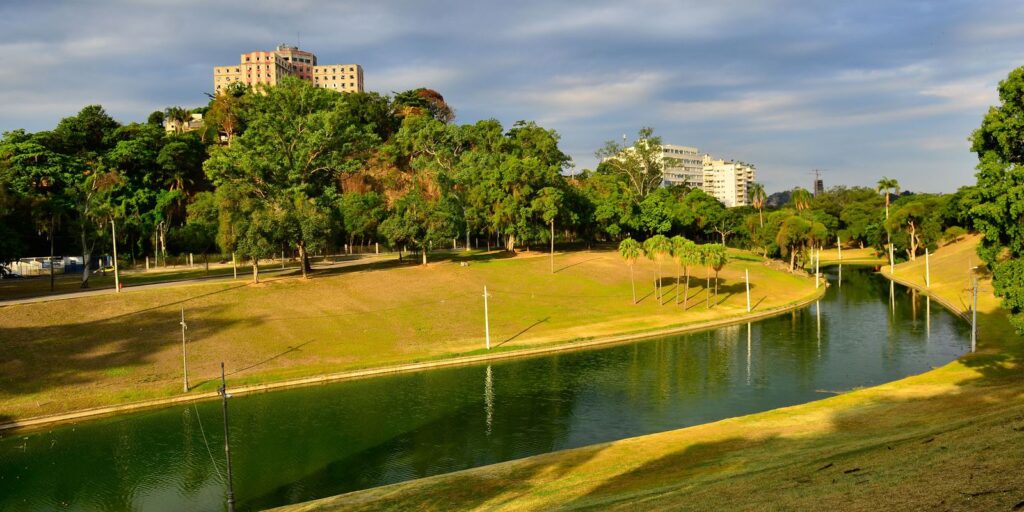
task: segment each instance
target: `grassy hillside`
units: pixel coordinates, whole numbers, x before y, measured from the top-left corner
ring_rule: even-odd
[[[335,497],[283,508],[290,511],[491,509],[524,510],[583,509],[622,510],[1015,510],[1024,508],[1024,487],[1020,477],[1024,464],[1024,344],[1012,329],[985,279],[979,301],[980,350],[925,374],[815,402],[684,429],[544,455]],[[967,269],[976,262],[976,238],[940,249],[932,258],[932,294],[962,311],[967,301]],[[924,287],[923,259],[897,266],[896,278]]]
[[[639,305],[632,305],[629,268],[616,253],[604,251],[557,254],[552,275],[547,254],[534,252],[511,257],[503,253],[460,255],[425,267],[393,261],[316,272],[311,280],[277,276],[255,286],[245,280],[210,282],[0,308],[0,419],[21,418],[182,394],[181,311],[186,315],[190,383],[199,390],[213,391],[221,360],[226,363],[229,385],[269,382],[312,375],[484,352],[483,285],[489,286],[492,350],[509,350],[621,333],[644,331],[744,314],[747,310],[742,273],[749,268],[755,313],[809,297],[815,292],[811,279],[777,271],[748,255],[729,264],[722,273],[719,294],[708,310],[704,269],[696,270],[687,310],[675,305],[674,266],[664,264],[664,306],[654,299],[655,264],[639,261],[635,270]]]

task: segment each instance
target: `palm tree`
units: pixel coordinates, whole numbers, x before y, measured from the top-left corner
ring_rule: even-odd
[[[766,192],[763,185],[758,183],[750,183],[748,192],[752,206],[754,206],[759,212],[759,217],[760,227],[763,227],[763,209],[767,200]]]
[[[710,308],[710,298],[711,294],[710,289],[710,275],[711,251],[710,244],[704,244],[699,246],[700,252],[699,250],[701,264],[705,266],[706,280],[705,290],[706,294],[706,309]]]
[[[675,304],[679,305],[680,269],[682,253],[689,241],[681,236],[677,235],[670,238],[670,254],[676,264],[677,271],[675,283],[676,295]]]
[[[684,267],[685,273],[685,285],[683,301],[683,308],[686,309],[688,297],[688,293],[690,281],[690,267],[694,265],[698,265],[702,262],[700,246],[691,241],[687,240],[680,252],[679,258]]]
[[[643,246],[644,252],[648,259],[657,263],[657,271],[656,294],[659,304],[663,305],[662,301],[661,286],[662,277],[661,270],[661,265],[663,256],[671,251],[671,243],[668,238],[660,234],[658,234],[646,239]]]
[[[626,238],[620,243],[619,250],[620,255],[625,259],[630,269],[631,284],[632,288],[633,304],[637,304],[635,282],[633,268],[636,261],[642,253],[642,247],[637,241],[631,238]]]
[[[718,288],[718,274],[724,267],[728,263],[729,257],[725,246],[718,244],[709,244],[708,251],[709,264],[715,272],[715,296],[717,300]]]
[[[796,209],[800,211],[810,208],[813,197],[811,193],[805,189],[798,187],[793,190],[791,198]]]
[[[890,194],[890,190],[895,195],[899,195],[899,184],[897,180],[888,178],[883,176],[877,183],[876,191],[885,194],[885,203],[886,219],[889,218]]]
[[[191,119],[191,112],[185,108],[179,107],[168,107],[165,112],[165,122],[176,122],[177,124],[175,131],[177,133],[183,132],[188,126],[188,124]]]

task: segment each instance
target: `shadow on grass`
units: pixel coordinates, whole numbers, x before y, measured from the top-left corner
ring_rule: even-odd
[[[136,368],[149,366],[162,351],[181,345],[180,311],[165,307],[185,301],[177,301],[163,306],[93,321],[36,327],[0,328],[0,344],[4,353],[3,370],[4,391],[13,395],[35,393],[56,387],[77,385],[86,386],[99,381],[114,382],[122,376],[131,375]],[[241,322],[251,323],[252,319],[228,320],[221,312],[223,307],[206,307],[191,309],[191,315],[202,320],[189,323],[189,339],[208,338]],[[141,377],[148,383],[181,379],[178,375],[164,379],[135,375],[129,378],[136,382]],[[123,319],[134,316],[129,326]],[[51,396],[48,400],[61,400],[61,397]]]
[[[497,348],[515,339],[524,334],[535,327],[550,320],[550,316],[537,321],[496,345]]]

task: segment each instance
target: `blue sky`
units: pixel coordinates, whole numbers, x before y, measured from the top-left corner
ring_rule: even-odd
[[[0,129],[47,129],[87,104],[100,103],[122,122],[145,119],[149,112],[172,105],[199,106],[212,88],[211,66],[236,63],[240,53],[296,42],[301,31],[301,46],[316,53],[321,63],[359,63],[364,67],[366,89],[386,93],[422,86],[438,89],[455,108],[461,124],[492,117],[508,125],[519,119],[534,120],[561,133],[563,149],[574,157],[575,171],[594,166],[594,152],[603,142],[651,125],[668,142],[694,146],[718,156],[752,162],[770,192],[810,183],[810,169],[824,169],[825,184],[872,184],[882,175],[894,177],[911,190],[942,192],[973,182],[974,156],[966,139],[996,97],[995,86],[1011,69],[1024,64],[1024,2],[1010,0],[892,1],[658,1],[652,2],[456,1],[264,2],[139,0],[128,2],[4,2],[0,7]]]

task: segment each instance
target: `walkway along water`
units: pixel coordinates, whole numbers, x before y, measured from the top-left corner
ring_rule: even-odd
[[[927,298],[900,286],[890,298],[888,281],[865,270],[844,268],[843,287],[832,286],[818,304],[753,323],[597,349],[300,388],[233,399],[231,435],[235,490],[241,511],[285,504],[557,450],[683,427],[814,400],[856,387],[875,385],[944,364],[966,351],[969,327],[944,309],[928,307]],[[0,510],[67,508],[80,509],[222,510],[225,487],[206,447],[224,441],[211,426],[219,419],[219,404],[207,402],[120,416],[3,438],[0,445]]]

